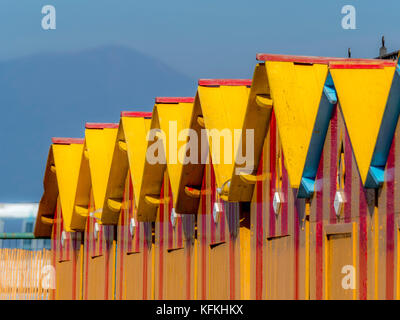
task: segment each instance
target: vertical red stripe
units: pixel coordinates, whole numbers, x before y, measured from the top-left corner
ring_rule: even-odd
[[[72,300],[76,300],[76,279],[77,265],[77,261],[76,257],[77,251],[77,233],[74,233],[72,237],[71,237],[73,242],[72,263],[73,270],[72,271]]]
[[[183,241],[183,217],[178,217],[177,220],[177,245],[179,248],[182,247]],[[171,205],[172,207],[172,203],[171,201]]]
[[[147,300],[148,298],[147,292],[148,274],[148,244],[147,239],[144,239],[143,248],[143,275],[142,279],[143,283],[142,287],[143,289],[142,296],[143,300]],[[150,226],[151,229],[151,224],[149,224]]]
[[[70,252],[71,238],[71,234],[66,232],[66,238],[64,243],[65,245],[65,249],[66,253],[65,254],[65,258],[66,260],[70,260]],[[62,231],[64,231],[63,228]]]
[[[104,300],[108,300],[109,296],[108,292],[109,290],[109,280],[110,256],[110,226],[104,226],[104,235],[106,248],[105,249],[105,255],[106,253],[105,260],[105,280],[104,278],[105,283],[104,296]],[[101,240],[100,238],[100,244],[101,242],[102,238]],[[102,228],[100,229],[103,229],[103,225]]]
[[[125,196],[126,188],[123,194],[123,205],[122,207],[120,220],[119,231],[118,235],[119,241],[119,246],[120,258],[119,256],[120,264],[120,268],[119,294],[119,299],[122,300],[123,298],[123,285],[124,281],[123,277],[124,263],[124,256],[125,252],[124,251],[125,231],[126,225],[125,210]],[[130,210],[130,208],[127,209]]]
[[[255,296],[256,300],[262,300],[263,280],[263,244],[264,238],[263,230],[264,232],[263,223],[263,181],[257,181],[256,186],[256,280],[256,289]],[[263,173],[263,154],[260,160],[257,176]]]
[[[63,230],[64,230],[63,226],[62,209],[61,207],[58,207],[59,213],[58,211],[60,222],[60,226],[58,234],[59,252],[60,256],[59,260],[62,261],[64,260],[64,252],[63,245],[61,239]],[[65,246],[66,242],[68,242],[66,238],[64,244]]]
[[[274,210],[273,205],[273,200],[274,194],[276,190],[276,121],[274,112],[272,112],[270,123],[270,170],[271,176],[270,185],[269,218],[269,236],[275,236],[275,227],[276,219]]]
[[[394,299],[394,254],[395,230],[394,207],[394,191],[395,183],[394,179],[395,171],[395,139],[393,139],[392,146],[388,157],[387,166],[386,176],[387,182],[387,192],[386,215],[386,229],[387,227],[386,234],[387,237],[386,242],[386,299],[390,300]]]
[[[55,224],[53,224],[52,229],[52,261],[54,269],[57,270],[56,267],[57,245],[56,247],[56,231],[58,222],[57,211],[57,204],[56,207],[54,214],[55,218]],[[51,291],[51,299],[55,300],[56,298],[56,289]]]
[[[322,182],[324,171],[323,173],[324,163],[324,154],[322,153],[316,179],[317,186],[316,191],[316,299],[320,301],[323,297],[323,220],[323,182]]]
[[[128,179],[129,183],[128,196],[128,211],[126,215],[125,221],[126,229],[127,227],[129,232],[129,229],[130,219],[134,217],[134,201],[133,196],[134,198],[133,190],[133,186],[132,181],[130,173]],[[132,235],[129,235],[127,244],[128,250],[130,253],[132,250],[132,245],[133,239]],[[137,225],[135,232],[135,233],[140,231]],[[136,235],[136,239],[138,238]]]
[[[235,273],[236,275],[235,268],[235,241],[234,243],[235,240],[232,236],[229,242],[229,265],[230,265],[229,269],[230,275],[229,273],[230,283],[230,299],[233,300],[235,299]]]
[[[353,156],[352,149],[349,137],[347,132],[346,131],[345,138],[345,150],[344,148],[345,165],[346,177],[344,189],[346,200],[346,201],[344,205],[344,213],[345,223],[349,223],[351,222],[351,218],[352,212],[351,213],[352,197],[352,162]]]
[[[225,224],[226,218],[225,218],[227,214],[225,209],[226,207],[226,203],[222,200],[221,199],[222,207],[222,212],[220,213],[219,222],[219,233],[220,237],[219,241],[225,241]],[[227,203],[229,209],[228,214],[231,214],[231,204],[229,203]],[[232,216],[229,216],[230,219],[232,219]]]
[[[101,225],[99,225],[98,241],[99,247],[99,255],[102,255],[103,253],[103,241],[108,241],[105,239],[107,239],[105,235],[105,229],[104,231],[105,226]]]
[[[294,239],[295,251],[295,255],[294,260],[295,258],[294,267],[295,265],[294,294],[295,294],[294,299],[297,300],[299,299],[299,245],[300,239],[299,235],[300,231],[299,220],[297,205],[297,200],[294,206]],[[310,270],[306,270],[307,273]]]
[[[187,300],[191,300],[192,296],[191,298],[191,245],[190,240],[187,240],[186,243],[186,249],[185,247],[186,253],[186,298]],[[197,280],[196,278],[195,281]]]
[[[135,234],[135,252],[139,252],[140,251],[141,235],[141,231],[143,225],[143,230],[145,230],[146,229],[143,224],[142,222],[138,222],[136,221],[137,224]]]
[[[85,300],[88,300],[88,294],[89,278],[88,280],[89,272],[89,267],[90,241],[90,235],[89,237],[90,231],[90,219],[88,216],[86,223],[86,231],[85,238],[84,240],[86,244],[85,248],[86,250],[85,269]],[[89,212],[90,210],[90,205],[89,207]]]
[[[89,222],[91,226],[91,232],[92,232],[91,236],[92,242],[91,240],[92,245],[91,252],[92,256],[95,256],[96,254],[96,240],[94,235],[95,219],[91,217],[89,217]],[[94,209],[92,206],[92,210]]]
[[[359,228],[359,300],[367,300],[367,254],[368,250],[367,245],[368,247],[367,238],[367,203],[365,191],[363,187],[361,180],[360,182],[359,191],[360,195],[359,204],[359,213],[360,217]]]
[[[174,239],[175,231],[173,227],[171,222],[172,204],[173,200],[172,199],[171,187],[169,181],[169,176],[166,180],[164,176],[164,184],[167,183],[167,193],[166,197],[170,198],[170,201],[168,202],[168,206],[164,206],[165,211],[164,215],[164,219],[166,219],[167,223],[166,222],[168,233],[168,249],[170,249],[174,248]],[[175,225],[177,228],[178,221],[176,221],[176,225]]]
[[[281,228],[281,235],[286,235],[288,232],[288,203],[289,199],[288,188],[288,174],[286,168],[285,168],[283,152],[282,155],[282,190],[284,194],[284,201],[282,204]]]
[[[209,215],[211,220],[211,227],[210,225],[211,233],[211,244],[215,243],[216,239],[216,226],[212,217],[213,207],[216,201],[216,189],[215,174],[214,169],[212,163],[209,164],[210,172],[210,179],[211,199],[211,214]]]
[[[158,299],[161,300],[163,299],[163,279],[164,257],[164,227],[165,209],[165,205],[163,202],[160,204],[159,211],[159,286]],[[165,186],[164,182],[161,189],[160,198],[164,199]],[[167,222],[168,224],[168,219]]]
[[[330,189],[330,202],[329,206],[330,210],[330,223],[332,224],[336,223],[337,218],[336,217],[336,213],[333,205],[337,189],[337,158],[340,154],[340,150],[338,150],[337,123],[337,107],[334,107],[332,118],[330,124],[331,125],[330,130]]]
[[[206,179],[206,171],[203,177],[202,187],[201,202],[201,217],[200,215],[201,221],[201,257],[202,255],[201,264],[202,264],[201,269],[201,299],[204,300],[206,299],[206,252],[207,248],[206,237],[206,198],[207,200],[206,192],[207,188]]]

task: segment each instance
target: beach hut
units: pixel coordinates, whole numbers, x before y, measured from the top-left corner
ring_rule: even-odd
[[[52,264],[55,273],[51,272],[53,289],[50,299],[66,299],[73,300],[82,298],[82,292],[83,240],[82,233],[73,229],[71,225],[71,219],[81,154],[83,149],[83,139],[65,138],[53,138],[50,148],[44,176],[44,192],[40,202],[34,231],[35,237],[48,237],[52,239]]]
[[[118,124],[110,123],[87,123],[85,127],[85,139],[81,157],[72,218],[75,228],[84,230],[84,253],[83,282],[83,300],[109,300],[114,299],[115,287],[116,225],[103,224],[102,217],[105,200],[106,191],[118,128]]]
[[[199,137],[198,150],[202,150],[201,155],[198,162],[188,161],[183,165],[179,189],[186,192],[178,196],[176,208],[177,212],[197,212],[196,226],[197,252],[196,275],[196,293],[197,299],[232,299],[249,298],[250,286],[249,282],[250,274],[249,258],[250,254],[250,238],[248,214],[249,210],[248,202],[251,198],[253,184],[248,182],[254,177],[254,162],[246,163],[238,154],[241,142],[243,147],[246,143],[246,135],[242,133],[250,92],[251,80],[205,79],[198,82],[198,87],[190,122],[190,128]],[[257,131],[257,141],[261,141],[259,136]]]
[[[357,158],[384,168],[398,114],[396,108],[385,103],[388,97],[394,72],[393,63],[365,60],[356,60],[329,58],[268,55],[257,55],[262,62],[256,67],[265,71],[265,87],[269,89],[273,107],[273,112],[260,166],[263,172],[270,172],[271,176],[268,182],[257,184],[252,215],[257,236],[253,241],[256,260],[255,297],[261,299],[361,299],[374,296],[375,291],[371,283],[378,273],[371,259],[367,259],[378,248],[372,245],[371,229],[381,229],[381,225],[374,224],[377,188],[381,183],[376,177],[383,179],[376,168],[372,168],[376,185],[369,185],[371,177],[367,176],[370,163],[360,171]],[[342,85],[337,86],[338,81],[337,70],[362,70],[363,88],[353,87],[354,92],[366,90],[374,97],[368,101],[374,105],[375,118],[365,134],[361,122],[356,121],[356,115],[362,113],[361,104],[353,103],[351,107],[343,105]],[[367,81],[375,78],[375,91]],[[382,138],[377,149],[375,146],[377,136]],[[366,149],[371,153],[360,156]],[[354,139],[354,128],[359,125]],[[364,141],[360,138],[357,134],[363,135]],[[384,113],[391,116],[383,117]],[[387,128],[384,132],[380,128]]]
[[[158,97],[155,101],[150,129],[148,136],[148,142],[137,213],[139,221],[154,221],[155,230],[154,267],[154,299],[194,299],[194,231],[195,212],[188,214],[181,214],[175,208],[176,198],[180,191],[179,186],[181,171],[188,135],[187,131],[193,107],[194,98],[182,97]]]
[[[398,133],[397,127],[400,110],[400,76],[398,64],[393,61],[377,61],[366,63],[360,63],[348,62],[331,62],[329,67],[337,92],[340,108],[338,119],[343,123],[338,127],[346,132],[344,142],[343,194],[344,202],[342,210],[345,222],[353,225],[353,230],[342,230],[334,235],[326,235],[328,251],[325,260],[328,281],[325,285],[324,298],[333,299],[346,297],[344,287],[354,284],[353,296],[347,295],[351,299],[390,299],[399,298],[398,267],[397,257],[398,249],[398,211],[396,202],[398,171],[396,152]],[[353,284],[349,281],[339,285],[338,281],[343,279],[343,275],[337,276],[339,270],[354,278]],[[339,228],[332,217],[328,228]],[[353,240],[351,258],[349,253],[350,241],[349,236],[350,232]],[[355,269],[342,270],[350,264]]]
[[[103,208],[102,217],[104,222],[117,225],[116,290],[116,299],[121,300],[133,299],[138,300],[145,300],[152,299],[153,255],[153,238],[152,234],[153,228],[152,222],[139,222],[137,218],[137,204],[141,186],[146,154],[147,140],[146,140],[151,121],[152,112],[121,112],[121,116],[116,140],[106,192],[105,201],[107,205]]]

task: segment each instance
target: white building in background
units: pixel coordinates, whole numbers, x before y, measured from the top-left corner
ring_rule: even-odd
[[[33,233],[38,207],[38,203],[0,203],[0,233]],[[31,250],[40,250],[44,248],[50,249],[50,240],[46,239],[14,239],[4,240],[0,239],[0,248],[19,248]]]

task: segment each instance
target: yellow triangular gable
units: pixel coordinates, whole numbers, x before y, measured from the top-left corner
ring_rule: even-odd
[[[182,165],[185,153],[181,153],[185,149],[187,137],[187,130],[190,124],[190,118],[192,114],[193,105],[193,101],[189,102],[175,103],[158,103],[157,106],[160,129],[165,132],[167,138],[166,141],[166,152],[165,152],[167,163],[167,168],[173,196],[173,201],[175,205],[179,190],[179,186],[182,170]]]
[[[100,210],[103,206],[104,200],[109,174],[116,137],[118,129],[118,125],[111,125],[87,126],[85,132],[85,151],[88,157],[93,195],[95,208]]]
[[[204,120],[201,109],[199,97],[197,92],[193,105],[192,112],[189,118],[189,127],[198,138],[196,147],[195,142],[187,142],[191,144],[191,147],[196,148],[200,150],[197,155],[197,160],[191,157],[191,161],[187,161],[182,165],[178,190],[178,194],[175,203],[175,210],[180,214],[196,214],[198,210],[202,185],[205,162],[201,155],[201,138],[202,134],[201,132],[204,128]],[[207,143],[204,149],[208,149]]]
[[[130,169],[134,193],[135,203],[139,202],[139,197],[142,180],[145,158],[147,143],[146,138],[151,122],[151,113],[147,112],[122,112],[117,137],[115,143],[112,162],[107,187],[106,195],[101,220],[103,224],[117,224],[120,210],[122,205],[127,173]]]
[[[395,66],[382,63],[363,64],[345,63],[336,62],[330,64],[330,70],[337,92],[340,105],[353,150],[363,184],[365,185],[379,134],[395,70]]]
[[[57,143],[53,143],[52,147],[54,160],[54,166],[52,169],[56,174],[60,200],[61,205],[64,229],[68,232],[73,231],[71,224],[74,205],[74,200],[78,178],[79,168],[83,146],[83,141],[76,143],[77,141],[71,143],[70,139],[66,139],[62,141],[57,139]]]
[[[282,147],[285,158],[285,162],[292,188],[297,188],[300,186],[315,123],[319,109],[321,98],[328,73],[328,66],[325,64],[299,64],[292,62],[270,61],[266,61],[265,65],[267,72],[276,119],[280,137],[282,142]]]
[[[189,127],[190,118],[193,105],[193,98],[157,98],[153,113],[146,151],[146,155],[138,204],[138,221],[155,221],[159,204],[164,199],[160,199],[160,194],[163,183],[164,172],[168,167],[171,186],[173,192],[175,198],[170,200],[175,202],[179,191],[180,178],[182,165],[177,152],[186,142],[186,137],[185,132],[181,133],[182,141],[177,141],[179,134],[181,130]],[[160,156],[158,160],[151,160],[150,158],[153,154],[152,150],[158,144],[157,151],[153,155]],[[169,141],[176,141],[178,146],[170,151],[174,144]],[[176,137],[173,132],[176,128]]]
[[[49,150],[43,182],[43,186],[44,190],[43,194],[39,203],[38,210],[35,223],[34,233],[35,237],[44,237],[49,238],[51,235],[52,228],[54,221],[54,214],[57,203],[58,191],[57,178],[55,172],[55,167],[54,163],[53,150],[51,145]]]
[[[85,133],[85,141],[83,151],[81,155],[81,160],[75,198],[73,220],[77,229],[84,230],[86,218],[90,213],[101,222],[101,218],[106,192],[107,185],[110,172],[112,158],[118,130],[118,124],[109,124],[87,123]],[[95,212],[89,212],[89,205],[91,194],[93,195]]]
[[[155,104],[153,110],[150,129],[146,138],[147,145],[146,150],[146,156],[143,171],[142,181],[141,181],[137,213],[138,222],[144,222],[155,221],[156,219],[158,208],[163,199],[160,199],[160,195],[162,187],[162,182],[166,166],[166,162],[163,145],[165,145],[165,136],[160,131],[159,119],[157,107]],[[156,149],[156,152],[151,152]]]
[[[210,147],[211,158],[215,172],[217,185],[221,196],[229,201],[230,183],[235,173],[235,162],[237,158],[239,143],[241,135],[235,137],[235,132],[241,132],[244,123],[249,97],[251,80],[199,80],[198,94],[204,119],[204,125],[210,142],[209,149]],[[227,137],[226,141],[222,136]],[[212,145],[219,142],[219,148],[218,144]]]
[[[243,145],[242,150],[248,154],[252,153],[252,161],[249,159],[242,163],[235,161],[235,170],[230,184],[228,201],[251,201],[255,184],[257,181],[261,181],[268,178],[267,174],[257,175],[258,167],[262,153],[263,147],[270,122],[272,110],[273,102],[271,98],[268,80],[264,64],[261,63],[256,65],[254,72],[246,111],[243,122],[242,132],[245,133],[249,130],[253,130],[252,146],[247,146],[245,134],[243,134],[242,139]]]
[[[71,198],[71,194],[76,187],[77,174],[76,171],[79,170],[79,161],[83,146],[83,139],[69,138],[52,138],[53,143],[50,147],[45,171],[43,184],[44,190],[42,197],[39,204],[34,231],[35,237],[50,237],[54,222],[54,215],[59,195],[59,184],[60,184],[63,201],[61,205],[64,223],[64,227],[66,231],[72,231],[70,218],[72,213]],[[56,158],[57,160],[57,168],[56,165]]]
[[[131,173],[134,192],[135,201],[138,201],[140,193],[146,156],[147,144],[146,138],[151,124],[151,117],[142,118],[134,117],[123,117],[121,119],[124,130],[127,146],[127,150],[129,162],[129,166]]]

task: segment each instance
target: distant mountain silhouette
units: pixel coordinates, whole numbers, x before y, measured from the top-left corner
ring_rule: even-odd
[[[118,122],[120,111],[129,110],[152,111],[155,96],[191,96],[195,94],[195,81],[155,59],[125,47],[107,46],[74,53],[49,53],[30,56],[13,60],[0,62],[0,105],[1,109],[0,144],[0,202],[39,202],[42,192],[42,182],[46,159],[51,137],[84,137],[84,122]]]

